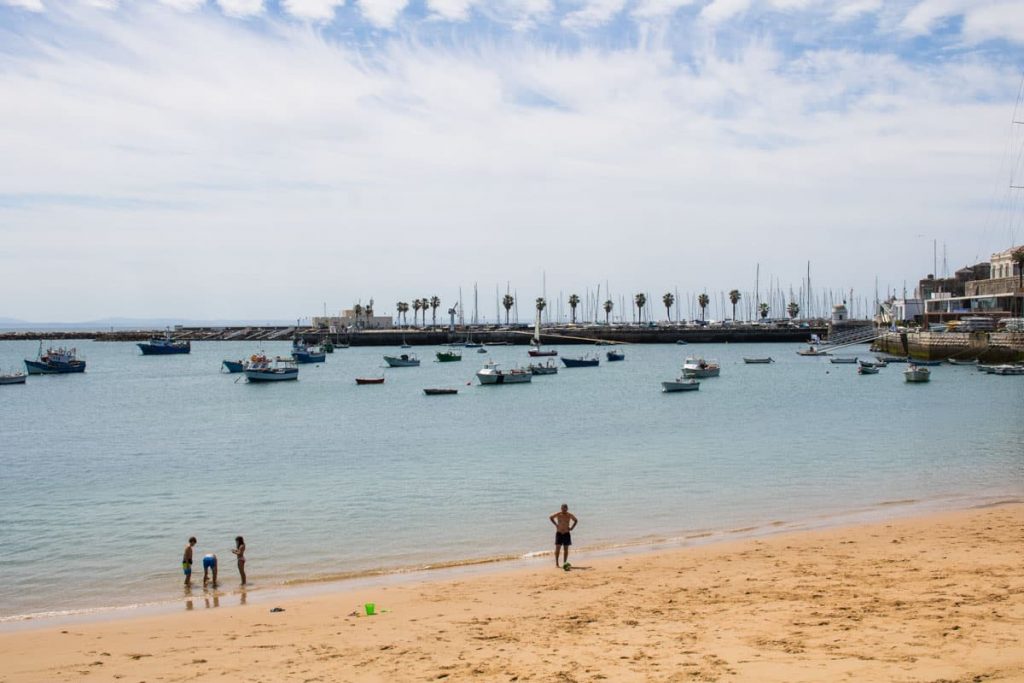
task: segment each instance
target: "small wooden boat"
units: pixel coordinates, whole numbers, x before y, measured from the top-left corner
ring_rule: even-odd
[[[769,357],[760,357],[752,358],[744,357],[743,360],[745,364],[769,364],[774,362],[773,358]]]
[[[700,382],[694,379],[688,379],[684,377],[681,377],[673,381],[665,381],[661,382],[663,388],[663,392],[668,393],[687,391],[694,391],[699,390]]]
[[[27,376],[26,373],[20,372],[14,372],[12,373],[8,373],[0,374],[0,385],[6,385],[25,384]]]
[[[930,370],[925,367],[919,367],[913,364],[910,364],[903,374],[906,382],[913,383],[919,383],[928,382],[930,379]]]
[[[413,354],[406,354],[404,353],[399,356],[390,356],[384,355],[384,359],[390,367],[418,367],[420,364],[420,360]]]
[[[596,357],[585,357],[574,358],[564,357],[560,358],[567,368],[588,367],[595,367],[599,365],[600,359]]]
[[[685,359],[682,369],[682,378],[701,378],[718,377],[720,374],[720,366],[718,362],[714,360],[706,360],[702,357],[689,357]]]
[[[426,388],[422,391],[424,391],[425,395],[431,396],[442,395],[453,395],[458,393],[458,389],[446,388]]]
[[[378,378],[356,378],[355,380],[357,385],[361,385],[382,384],[385,382],[385,378],[383,376]]]
[[[829,358],[830,363],[835,364],[856,364],[858,360],[858,357],[840,356],[835,356]]]
[[[819,349],[813,346],[809,346],[809,348],[805,350],[798,350],[796,354],[803,356],[823,356],[828,355],[826,351]]]
[[[222,363],[223,368],[230,374],[240,373],[244,371],[245,361],[243,360],[232,361],[228,360],[223,360]]]
[[[883,368],[887,366],[887,363],[880,361],[872,361],[858,360],[860,367],[873,368]]]
[[[617,361],[621,361],[625,359],[624,352],[619,350],[612,350],[606,352],[606,357],[609,362]]]
[[[858,369],[858,374],[865,375],[871,375],[879,373],[879,368],[872,365],[861,365]]]
[[[979,359],[963,360],[962,359],[948,358],[947,362],[953,365],[975,366],[979,364]]]
[[[535,364],[531,363],[528,367],[532,375],[550,375],[557,374],[558,370],[558,366],[550,359],[544,364]]]

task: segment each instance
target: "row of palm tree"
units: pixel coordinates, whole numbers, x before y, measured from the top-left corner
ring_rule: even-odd
[[[436,327],[436,311],[441,305],[441,300],[436,296],[419,298],[413,300],[411,307],[414,313],[414,320],[413,325],[416,325],[420,311],[422,311],[422,324],[426,326],[426,314],[429,309],[432,315],[432,326]],[[403,301],[398,301],[396,304],[396,320],[401,324],[407,324],[407,313],[410,308],[410,303]]]

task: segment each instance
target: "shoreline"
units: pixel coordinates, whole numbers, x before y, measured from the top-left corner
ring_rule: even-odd
[[[67,609],[0,617],[0,635],[61,625],[77,625],[112,622],[179,613],[188,609],[188,602],[218,599],[241,600],[242,604],[327,595],[354,590],[453,580],[459,578],[526,569],[549,562],[554,550],[548,549],[517,554],[444,560],[422,564],[344,572],[330,572],[263,584],[251,582],[247,589],[233,584],[234,576],[212,592],[194,582],[192,593],[173,598],[146,600],[129,604]],[[573,557],[600,558],[625,557],[715,546],[755,539],[764,539],[786,534],[850,528],[890,521],[924,518],[932,515],[1014,505],[1024,505],[1024,498],[1009,494],[949,495],[927,499],[909,499],[878,502],[837,512],[825,513],[796,520],[763,522],[735,528],[696,529],[573,547]]]
[[[539,566],[308,596],[290,595],[274,603],[280,614],[252,601],[243,609],[211,609],[0,634],[0,654],[6,663],[0,681],[68,680],[87,675],[135,680],[199,675],[268,680],[516,680],[759,680],[763,681],[878,680],[1020,680],[1024,673],[1019,627],[1024,615],[1024,503],[1007,504],[850,526],[791,532],[699,546],[607,557],[576,555],[574,571]],[[376,617],[357,616],[355,605],[376,603]]]

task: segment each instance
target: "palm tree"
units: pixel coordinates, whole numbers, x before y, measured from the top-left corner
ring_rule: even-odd
[[[1018,270],[1018,289],[1024,289],[1024,246],[1018,248],[1011,254],[1011,258],[1016,265]],[[1019,316],[1024,316],[1024,299],[1022,299],[1018,313]]]
[[[363,312],[363,306],[358,303],[353,306],[353,312],[355,319],[355,324],[358,329],[359,326],[359,319]]]
[[[418,299],[414,299],[412,306],[414,310],[414,327],[417,323],[417,317],[418,313],[422,307],[422,303],[421,299],[417,298]]]
[[[671,293],[665,293],[662,299],[667,313],[668,321],[671,322],[671,308],[675,301],[675,296]]]
[[[407,302],[401,302],[401,307],[403,319],[406,326],[407,326],[407,314],[410,308],[410,304]]]
[[[604,302],[603,307],[606,314],[606,325],[610,324],[609,323],[609,316],[612,311],[614,306],[613,302],[609,299]]]
[[[769,313],[769,303],[763,302],[759,304],[759,312],[762,319],[766,319]]]
[[[643,293],[637,293],[634,298],[635,304],[638,310],[638,323],[642,323],[643,308],[646,304],[646,295]]]
[[[701,309],[701,320],[704,321],[706,309],[710,301],[709,296],[705,293],[701,293],[698,297],[698,304]]]
[[[729,292],[728,296],[730,301],[732,305],[732,318],[735,323],[736,317],[736,305],[742,298],[741,294],[738,290],[734,289]]]
[[[364,319],[367,324],[373,318],[373,307],[374,303],[372,298],[366,306],[363,311],[364,315]]]
[[[432,310],[432,327],[436,327],[436,310],[441,304],[440,298],[436,296],[431,297],[429,303],[430,307]]]
[[[510,294],[506,294],[502,299],[502,305],[506,312],[506,325],[510,324],[509,323],[509,313],[515,302],[514,297]]]
[[[794,301],[790,301],[787,307],[787,312],[792,319],[796,318],[800,311],[799,305]]]
[[[576,309],[580,302],[580,298],[577,294],[573,294],[569,297],[568,301],[571,311],[572,324],[575,324],[576,320]]]

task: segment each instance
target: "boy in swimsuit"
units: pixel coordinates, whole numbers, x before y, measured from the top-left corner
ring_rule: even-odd
[[[567,562],[569,547],[572,544],[570,532],[574,529],[578,522],[577,518],[569,512],[567,504],[562,504],[560,511],[553,514],[548,518],[556,528],[555,543],[555,559],[556,567],[565,565]],[[558,560],[560,548],[563,553],[563,560],[561,565]]]
[[[187,587],[191,585],[190,582],[193,560],[193,547],[197,544],[197,539],[194,537],[190,537],[184,550],[182,562],[182,569],[185,577],[184,584]]]
[[[204,556],[203,561],[204,576],[203,581],[204,589],[207,585],[208,581],[208,576],[212,571],[212,577],[213,587],[216,588],[217,584],[217,559],[216,555],[211,553]]]

